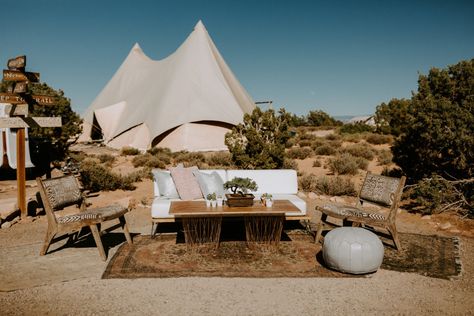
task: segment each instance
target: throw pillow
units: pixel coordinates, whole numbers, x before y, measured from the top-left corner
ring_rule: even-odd
[[[224,184],[221,178],[218,173],[214,171],[210,174],[205,173],[198,171],[193,172],[196,177],[199,184],[201,190],[205,199],[208,194],[214,193],[218,196],[224,197]]]
[[[171,176],[170,172],[162,170],[152,170],[152,171],[154,178],[158,185],[159,194],[164,197],[172,199],[178,199],[179,197],[175,184]]]
[[[191,200],[198,199],[203,197],[197,180],[193,174],[193,171],[197,171],[199,169],[195,166],[193,167],[185,168],[181,167],[171,168],[169,169],[179,195],[182,200]]]

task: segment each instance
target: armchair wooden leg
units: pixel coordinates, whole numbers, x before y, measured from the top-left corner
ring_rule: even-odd
[[[40,252],[41,257],[42,256],[46,254],[51,242],[56,234],[56,231],[51,229],[48,227],[45,238],[43,246]]]
[[[132,240],[131,236],[128,229],[127,223],[126,222],[125,217],[124,215],[119,218],[119,219],[128,244],[131,245],[133,243]]]
[[[320,218],[320,223],[319,221],[317,231],[315,237],[314,242],[317,243],[320,241],[322,234],[322,232],[324,228],[324,223],[327,219],[327,215],[323,213],[322,214]]]
[[[107,257],[104,250],[100,235],[98,228],[96,224],[89,226],[93,236],[100,255],[104,262],[105,260],[106,262]]]
[[[398,237],[398,233],[396,228],[395,225],[390,225],[387,229],[392,237],[392,238],[394,242],[395,248],[399,251],[403,250],[402,249],[401,244]]]

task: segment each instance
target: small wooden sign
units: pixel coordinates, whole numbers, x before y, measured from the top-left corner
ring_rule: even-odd
[[[38,82],[40,78],[40,74],[35,72],[24,72],[16,70],[5,70],[4,68],[3,73],[3,80],[8,81],[21,81]]]
[[[26,95],[25,98],[21,96],[9,93],[0,93],[0,103],[20,104],[29,103],[24,99],[28,97]],[[37,104],[42,105],[53,105],[57,102],[55,98],[50,96],[32,95],[31,97]]]
[[[20,69],[24,69],[26,65],[26,56],[22,55],[24,56],[19,56],[8,60],[7,65],[9,69],[13,70]]]
[[[13,88],[13,93],[26,93],[28,90],[28,86],[27,82],[17,82],[15,85],[14,90]]]
[[[10,104],[6,104],[5,109],[5,114],[11,116],[24,116],[28,115],[28,104],[18,104],[14,105]]]
[[[62,127],[61,117],[6,117],[4,118],[0,118],[0,128],[18,128],[39,127]]]

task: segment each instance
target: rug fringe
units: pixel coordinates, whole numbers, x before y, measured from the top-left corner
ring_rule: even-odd
[[[456,275],[449,278],[450,280],[454,280],[458,279],[462,276],[463,272],[463,269],[460,252],[461,254],[461,240],[459,237],[455,236],[456,237],[452,237],[454,245],[454,248],[456,252],[455,255],[455,263]]]

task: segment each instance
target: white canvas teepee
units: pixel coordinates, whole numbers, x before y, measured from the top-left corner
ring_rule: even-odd
[[[99,128],[103,138],[108,146],[118,148],[129,146],[145,150],[153,146],[168,147],[175,151],[180,150],[198,151],[226,149],[224,142],[224,135],[232,126],[241,122],[245,113],[250,113],[256,105],[229,68],[217,49],[201,21],[199,21],[190,35],[176,51],[165,59],[157,61],[149,59],[136,43],[116,73],[86,111],[84,118],[84,132],[80,140],[89,140],[94,128]]]

